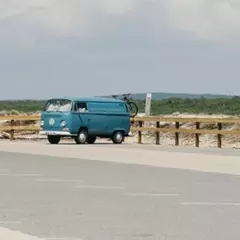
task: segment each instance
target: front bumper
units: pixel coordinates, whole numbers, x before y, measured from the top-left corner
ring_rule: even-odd
[[[59,131],[40,131],[39,134],[42,135],[50,135],[65,136],[76,136],[76,135],[69,133],[71,132]]]

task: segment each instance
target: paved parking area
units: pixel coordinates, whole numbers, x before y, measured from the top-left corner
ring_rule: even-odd
[[[61,240],[143,240],[210,240],[214,239],[223,240],[229,239],[234,240],[239,240],[240,236],[239,230],[240,212],[240,193],[239,189],[240,179],[239,175],[232,175],[165,168],[154,166],[115,163],[53,156],[24,154],[0,151],[0,235],[1,227],[33,235],[42,239]]]

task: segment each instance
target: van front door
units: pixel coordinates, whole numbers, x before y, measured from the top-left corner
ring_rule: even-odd
[[[77,102],[74,104],[73,119],[73,125],[76,132],[77,133],[81,126],[82,127],[86,127],[88,130],[89,134],[94,134],[96,129],[94,131],[94,125],[92,121],[92,117],[90,113],[88,111],[87,103],[85,102]]]

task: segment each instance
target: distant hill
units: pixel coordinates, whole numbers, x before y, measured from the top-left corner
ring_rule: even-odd
[[[185,98],[194,99],[198,99],[202,97],[206,99],[210,99],[225,98],[229,98],[227,99],[234,97],[229,95],[224,95],[218,94],[220,95],[210,94],[196,94],[178,93],[169,93],[159,92],[157,93],[152,93],[152,99],[155,100],[160,100],[172,98],[176,98],[187,99]],[[132,95],[134,99],[142,100],[145,99],[146,95],[146,93],[137,93],[139,94],[134,94]]]
[[[234,96],[229,95],[217,94],[197,94],[179,93],[171,93],[159,92],[155,92],[157,93],[152,93],[152,100],[160,100],[172,98],[176,98],[187,99],[185,98],[192,99],[198,99],[204,97],[202,98],[209,99],[220,99],[218,98],[230,99],[234,97]],[[137,100],[145,100],[146,94],[147,93],[138,93],[136,94],[132,94],[132,97]],[[108,97],[110,96],[106,96],[104,97]]]

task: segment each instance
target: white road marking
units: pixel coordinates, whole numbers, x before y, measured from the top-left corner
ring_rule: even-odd
[[[51,179],[43,178],[41,179],[35,179],[36,182],[82,182],[82,180],[78,179]]]
[[[112,186],[96,185],[83,185],[81,186],[75,186],[74,188],[90,189],[124,189],[124,187],[120,186]]]
[[[22,222],[18,221],[0,221],[0,224],[19,224]],[[0,237],[0,239],[1,239],[1,238]]]
[[[45,237],[44,240],[83,240],[81,238],[77,238],[63,237],[50,237],[52,238]]]
[[[26,234],[23,233],[19,231],[13,231],[6,228],[4,228],[0,227],[0,239],[3,240],[44,240],[44,239],[33,236]]]
[[[24,212],[24,210],[20,209],[19,209],[5,208],[0,206],[0,211],[19,211]]]
[[[183,204],[181,205],[197,206],[240,206],[240,202],[234,202],[236,203],[232,202],[184,202],[180,204]]]
[[[10,172],[10,170],[8,169],[0,169],[0,172]]]
[[[22,174],[18,174],[4,173],[0,173],[0,176],[4,176],[15,177],[40,177],[44,175],[42,174],[26,174],[28,173],[24,174],[26,173]]]
[[[175,197],[180,195],[177,193],[126,193],[123,195],[130,196],[136,196],[151,197]]]

